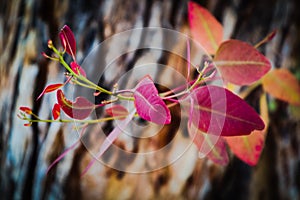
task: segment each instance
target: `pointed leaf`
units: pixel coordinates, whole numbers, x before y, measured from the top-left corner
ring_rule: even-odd
[[[226,140],[231,150],[236,156],[249,165],[254,166],[256,165],[259,160],[262,151],[264,146],[267,130],[267,126],[262,130],[257,130],[253,131],[250,135],[244,136],[229,137],[225,137]],[[266,125],[267,123],[268,125],[268,111],[266,99],[266,95],[262,95],[261,99],[260,100],[260,105],[261,115]]]
[[[117,104],[119,105],[113,105],[105,110],[105,112],[109,115],[113,117],[122,117],[122,116],[126,117],[129,113],[127,109],[121,105]]]
[[[252,46],[244,42],[237,40],[229,40],[222,43],[217,52],[215,56],[214,62],[221,73],[223,78],[227,81],[239,85],[249,85],[260,79],[263,76],[270,70],[271,66],[269,60]]]
[[[73,59],[73,60],[77,60],[75,59],[76,53],[76,42],[75,37],[71,29],[66,25],[60,30],[59,37],[61,41],[62,46],[63,46],[67,53],[71,55]]]
[[[72,102],[66,98],[63,92],[59,89],[57,92],[57,97],[58,103],[61,107],[62,110],[70,117],[74,119],[83,119],[87,118],[90,114],[95,108],[95,105],[86,99],[87,98],[81,97],[82,96],[76,98],[74,102]]]
[[[23,106],[22,105],[19,109],[29,115],[33,114],[32,113],[32,112],[31,108]]]
[[[24,124],[24,126],[28,127],[32,125],[32,122],[31,122]]]
[[[52,84],[45,87],[47,88],[44,88],[43,92],[38,96],[37,100],[41,98],[44,94],[52,92],[60,88],[65,84],[62,83],[58,83],[60,84]]]
[[[216,164],[225,165],[227,164],[229,160],[225,142],[223,138],[218,136],[213,135],[204,133],[197,128],[194,124],[190,124],[189,126],[188,124],[188,131],[190,136],[193,140],[194,143],[197,147],[199,151],[199,154],[202,158],[202,156],[206,156]]]
[[[262,82],[264,90],[276,98],[294,105],[300,105],[300,85],[297,79],[296,78],[289,70],[285,69],[275,69],[262,78]]]
[[[80,65],[75,62],[71,62],[70,65],[74,73],[78,75],[82,75],[82,76],[86,77],[86,71],[85,73],[84,69],[82,69]]]
[[[57,103],[55,103],[52,110],[52,115],[54,119],[55,120],[59,118],[60,114],[60,105]]]
[[[124,130],[134,116],[135,112],[135,110],[134,110],[125,118],[126,119],[121,121],[105,139],[101,146],[99,151],[97,154],[83,171],[81,174],[81,176],[82,176],[87,173],[87,172],[92,166],[96,161],[98,159],[99,159],[117,138]]]
[[[187,113],[190,113],[190,109],[189,104],[184,104],[184,102],[189,102],[189,98],[193,98],[194,102],[194,106],[191,118],[193,124],[197,126],[203,132],[216,135],[227,136],[248,135],[254,130],[260,130],[264,129],[264,123],[260,117],[253,108],[248,105],[245,101],[227,89],[215,86],[204,86],[196,89],[184,100],[183,105],[187,110]]]
[[[137,112],[141,118],[158,124],[169,124],[171,121],[171,117],[170,112],[164,101],[159,97],[158,92],[152,80],[149,76],[145,76],[138,84],[135,89],[134,94],[135,101],[134,101]]]
[[[189,2],[188,5],[188,14],[190,27],[193,38],[202,45],[205,50],[210,54],[214,54],[215,53],[223,38],[223,27],[208,10],[193,2]]]

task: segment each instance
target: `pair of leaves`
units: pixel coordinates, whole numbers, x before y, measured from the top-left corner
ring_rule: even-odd
[[[95,105],[85,98],[80,96],[76,98],[74,102],[71,101],[67,99],[62,91],[62,90],[59,89],[57,92],[57,100],[60,107],[68,116],[74,119],[78,119],[81,120],[87,118],[90,114],[95,108]]]
[[[270,70],[271,65],[267,58],[249,44],[238,40],[229,40],[222,43],[223,35],[223,27],[208,10],[193,2],[189,2],[188,9],[189,21],[193,38],[202,45],[205,50],[210,54],[215,54],[214,62],[221,73],[224,80],[239,85],[249,85],[258,80]],[[269,40],[274,37],[275,32],[262,41],[269,41]]]
[[[153,122],[159,124],[169,124],[171,121],[171,116],[170,111],[163,100],[159,97],[158,92],[154,84],[152,79],[148,76],[145,76],[137,85],[133,92],[134,92],[134,102],[137,112],[142,119]]]
[[[171,121],[171,116],[170,111],[163,100],[159,96],[158,92],[155,86],[153,81],[150,76],[145,76],[136,86],[132,91],[133,92],[134,100],[135,107],[139,116],[145,120],[158,124],[169,124]],[[116,117],[128,116],[128,110],[120,105],[114,105],[106,109],[106,113],[111,116]]]

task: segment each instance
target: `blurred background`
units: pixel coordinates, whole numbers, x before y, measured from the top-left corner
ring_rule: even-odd
[[[0,150],[0,199],[170,199],[300,199],[300,120],[296,116],[299,109],[278,100],[269,98],[270,124],[264,148],[258,166],[251,167],[231,155],[229,166],[224,167],[216,165],[204,159],[188,159],[180,161],[174,165],[147,174],[133,174],[121,172],[104,166],[94,169],[81,179],[80,174],[91,158],[83,145],[79,145],[45,176],[45,171],[51,162],[67,147],[76,142],[72,136],[72,126],[56,124],[40,123],[27,127],[17,117],[19,106],[26,105],[32,108],[34,112],[46,118],[51,118],[51,110],[56,94],[50,94],[37,101],[35,100],[47,84],[64,81],[63,68],[56,63],[45,59],[39,52],[51,53],[47,48],[47,40],[51,38],[55,44],[59,45],[58,34],[63,24],[69,24],[76,37],[79,62],[100,42],[117,33],[134,28],[153,26],[167,28],[189,34],[187,16],[187,0],[51,0],[0,0]],[[210,10],[225,27],[225,39],[234,38],[255,44],[276,28],[278,33],[273,40],[259,49],[269,58],[274,68],[287,68],[300,80],[300,1],[294,0],[208,0],[196,2]],[[148,59],[147,51],[137,51],[133,55],[119,60],[120,71],[126,71],[140,59]],[[176,58],[162,54],[150,59],[165,64],[173,63],[176,68]],[[247,98],[248,102],[255,102],[257,96],[262,90],[258,88]],[[114,77],[105,77],[102,83],[108,87],[112,87]],[[163,143],[171,138],[158,138]],[[116,47],[108,46],[107,52]],[[170,127],[163,130],[172,132]]]

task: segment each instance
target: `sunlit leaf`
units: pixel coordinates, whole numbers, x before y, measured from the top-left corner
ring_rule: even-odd
[[[188,4],[188,13],[190,28],[193,38],[202,45],[203,48],[210,54],[214,54],[216,51],[223,38],[223,27],[208,10],[195,3],[191,1]]]
[[[70,64],[71,68],[75,74],[84,76],[85,77],[86,77],[86,73],[79,64],[75,62],[71,62]]]
[[[211,134],[225,136],[231,136],[246,135],[250,134],[254,130],[261,130],[265,127],[264,123],[260,117],[252,107],[248,105],[245,101],[227,89],[210,85],[212,86],[203,86],[196,89],[184,100],[183,100],[182,104],[186,109],[189,114],[191,109],[189,102],[190,102],[189,98],[193,98],[194,103],[193,108],[192,116],[189,116],[189,120],[192,120],[192,123],[197,126],[200,130],[206,133]]]
[[[54,119],[55,120],[59,118],[60,114],[60,105],[57,103],[55,103],[52,110],[52,115]]]
[[[229,40],[222,43],[219,48],[215,56],[214,61],[217,67],[220,71],[222,76],[226,81],[239,85],[249,85],[260,79],[262,77],[270,70],[271,66],[269,60],[252,46],[244,42],[237,40]]]
[[[264,146],[267,130],[267,126],[262,130],[257,130],[253,131],[250,135],[245,136],[227,137],[226,138],[227,143],[229,146],[232,152],[239,158],[246,163],[252,166],[256,165],[259,160],[262,151]],[[266,95],[262,95],[261,99],[260,100],[260,104],[261,116],[266,124],[268,124],[268,111],[266,99]]]
[[[60,83],[56,84],[52,84],[45,87],[47,88],[44,88],[43,92],[38,96],[37,100],[41,98],[44,94],[52,92],[60,88],[64,85],[63,83]]]
[[[66,98],[63,92],[59,89],[57,92],[57,99],[58,103],[63,111],[70,117],[74,119],[83,119],[87,118],[90,114],[95,108],[95,105],[86,99],[87,98],[81,97],[82,96],[76,98],[74,102],[72,102]]]
[[[127,109],[121,105],[117,104],[119,105],[113,105],[105,110],[105,112],[109,115],[113,117],[117,117],[121,116],[126,117],[129,113]]]
[[[289,70],[285,69],[276,69],[274,70],[273,70],[265,76],[263,77],[262,82],[264,90],[276,98],[287,102],[294,105],[300,105],[300,85],[297,79],[296,78]]]
[[[71,29],[66,25],[64,25],[64,26],[61,30],[59,34],[59,37],[61,41],[62,46],[63,46],[67,53],[71,55],[73,59],[73,60],[77,60],[75,59],[76,55],[76,42],[75,37]]]
[[[169,124],[171,121],[171,117],[170,112],[164,101],[159,97],[158,92],[152,80],[149,76],[145,76],[138,84],[134,90],[135,106],[140,117],[148,121],[150,121],[159,124]]]
[[[93,158],[91,162],[88,165],[83,171],[81,174],[82,177],[92,166],[96,161],[98,159],[99,159],[117,138],[124,130],[134,116],[135,112],[135,110],[133,110],[126,118],[118,123],[118,126],[115,126],[115,127],[111,133],[107,136],[101,146],[99,151],[96,156],[96,158]]]
[[[215,163],[222,165],[226,165],[227,164],[229,160],[225,142],[223,138],[221,136],[217,136],[209,134],[206,134],[199,130],[194,124],[190,124],[189,126],[188,124],[188,130],[189,134],[197,148],[198,148],[200,157],[204,157],[205,156],[211,160]]]

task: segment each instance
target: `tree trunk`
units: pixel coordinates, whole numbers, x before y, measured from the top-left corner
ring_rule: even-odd
[[[45,59],[39,52],[51,53],[47,48],[47,40],[51,38],[58,47],[58,35],[60,28],[67,23],[73,30],[77,40],[78,62],[83,62],[85,58],[98,43],[126,30],[145,27],[161,27],[189,34],[187,15],[187,0],[122,0],[82,1],[9,0],[0,2],[0,97],[1,101],[0,110],[0,164],[1,177],[0,194],[4,199],[46,199],[50,198],[61,199],[150,199],[297,199],[300,195],[300,120],[292,117],[291,112],[292,107],[280,101],[269,100],[276,103],[276,108],[270,111],[270,124],[264,150],[257,166],[251,167],[232,155],[229,165],[225,167],[215,165],[205,159],[197,159],[195,148],[189,150],[174,163],[154,171],[138,174],[125,172],[97,163],[84,177],[79,176],[92,158],[84,144],[80,144],[46,175],[45,170],[64,150],[75,142],[77,137],[71,125],[65,125],[42,123],[34,124],[30,127],[23,127],[24,121],[17,119],[19,105],[27,105],[44,118],[51,118],[51,109],[55,99],[55,94],[47,94],[40,101],[35,100],[47,84],[64,81],[63,70],[59,64]],[[300,25],[299,1],[293,0],[215,1],[217,0],[197,2],[209,9],[225,27],[225,38],[236,38],[254,44],[276,28],[277,34],[274,40],[259,49],[270,59],[274,68],[288,68],[299,77]],[[171,65],[181,73],[185,73],[182,69],[185,62],[168,52],[154,52],[141,49],[119,57],[111,64],[116,67],[114,71],[105,71],[99,83],[110,89],[120,77],[135,66],[150,63],[159,63],[165,65]],[[148,161],[149,165],[169,159],[181,146],[189,141],[186,133],[178,133],[176,107],[172,112],[176,122],[161,129],[158,136],[149,141],[137,140],[128,144],[121,140],[117,143],[124,149],[139,152],[145,150],[158,149],[172,141],[176,135],[181,135],[173,143],[165,157],[160,155]],[[141,34],[115,44],[105,46],[104,59],[114,55],[122,46],[146,43],[145,35]],[[117,154],[110,153],[103,159],[130,167],[138,165],[136,159],[130,160]],[[165,46],[169,34],[154,31],[152,42]],[[262,89],[258,88],[246,101],[253,103]],[[105,123],[102,127],[106,135],[113,127],[113,123]],[[185,42],[171,46],[179,51],[185,52]],[[88,74],[96,73],[99,66],[91,66],[86,70]],[[164,71],[157,75],[158,79],[167,79]],[[93,138],[98,142],[102,142],[104,138]],[[95,144],[90,137],[88,142]],[[90,132],[96,132],[91,127]]]

